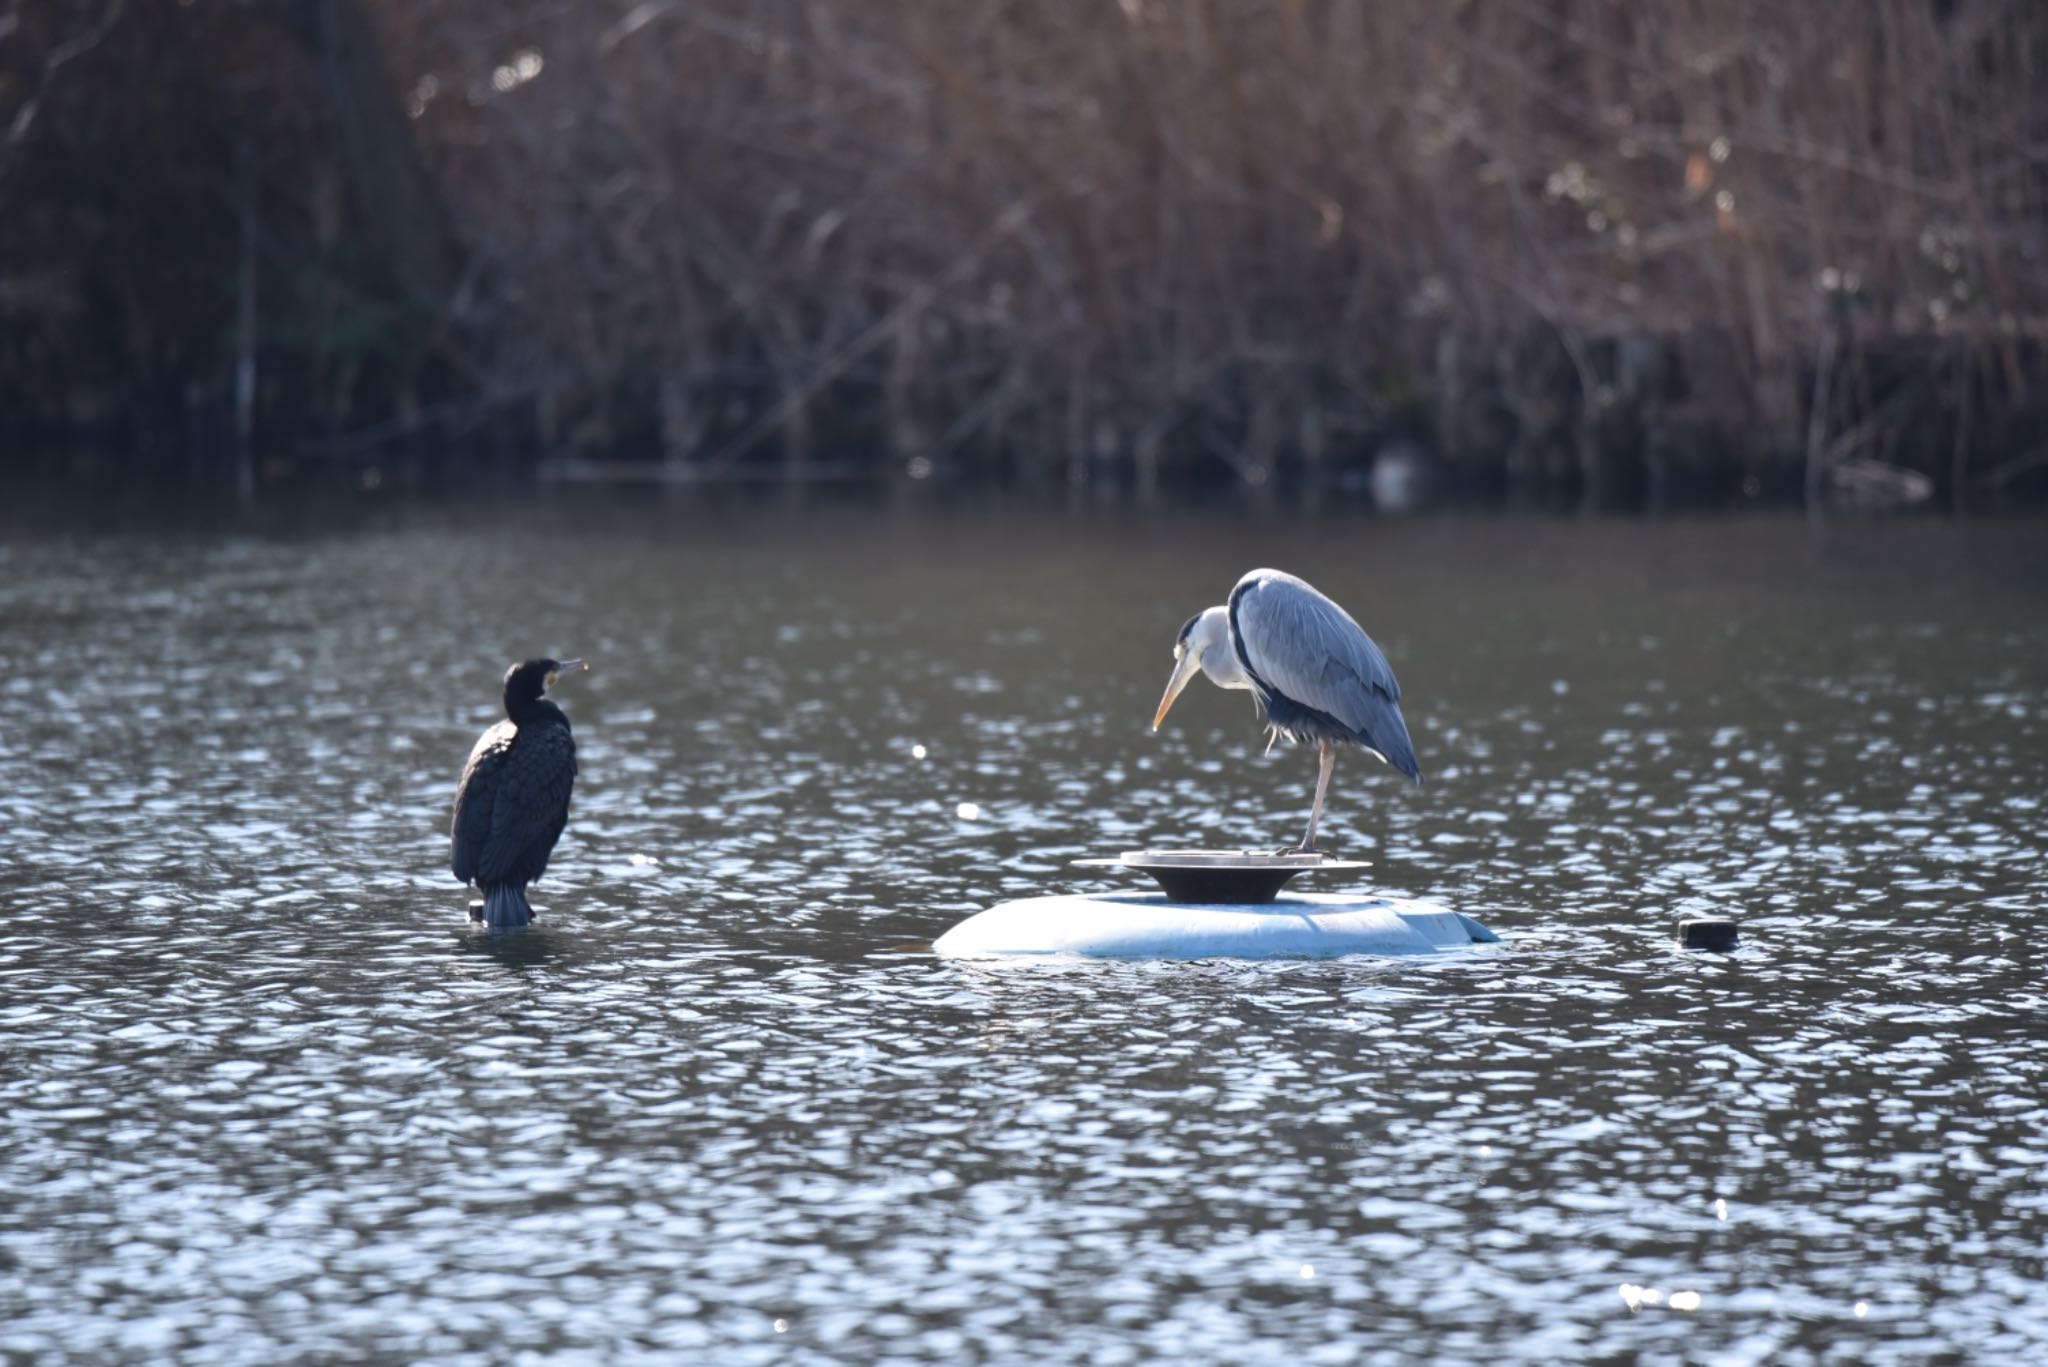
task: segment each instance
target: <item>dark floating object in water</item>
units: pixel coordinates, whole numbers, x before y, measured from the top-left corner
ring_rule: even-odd
[[[1678,923],[1678,937],[1684,948],[1723,952],[1733,951],[1739,944],[1738,922],[1725,918],[1686,918]]]
[[[1074,861],[1075,867],[1131,869],[1151,875],[1169,899],[1177,903],[1251,905],[1272,902],[1289,880],[1301,874],[1321,870],[1352,870],[1370,867],[1370,861],[1343,860],[1319,853],[1210,850],[1139,850],[1108,858],[1086,858]]]
[[[507,719],[484,731],[471,752],[455,795],[451,834],[452,874],[466,884],[473,883],[484,893],[481,915],[470,913],[492,928],[522,927],[534,919],[524,889],[539,878],[564,827],[577,768],[570,722],[560,708],[542,696],[562,672],[589,668],[583,660],[559,661],[541,658],[513,665],[504,676],[503,698]]]

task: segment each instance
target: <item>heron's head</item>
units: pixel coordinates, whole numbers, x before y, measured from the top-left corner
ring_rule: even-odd
[[[555,683],[560,674],[589,669],[588,662],[579,659],[560,661],[549,658],[534,658],[515,664],[508,669],[504,681],[504,695],[508,714],[516,716],[520,709],[540,699]]]
[[[1226,660],[1230,651],[1228,609],[1220,604],[1207,609],[1188,620],[1179,633],[1174,649],[1175,666],[1151,727],[1157,730],[1179,694],[1196,673],[1204,669],[1205,662],[1212,666],[1212,677],[1218,672],[1216,667]]]

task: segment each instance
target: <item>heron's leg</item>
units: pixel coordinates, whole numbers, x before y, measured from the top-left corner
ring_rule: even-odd
[[[1312,853],[1316,851],[1315,838],[1321,809],[1333,771],[1336,754],[1334,744],[1326,738],[1319,741],[1319,772],[1308,830],[1297,851],[1303,853]]]

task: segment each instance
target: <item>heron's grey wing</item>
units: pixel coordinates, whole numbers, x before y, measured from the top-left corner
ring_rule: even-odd
[[[538,879],[565,824],[576,770],[573,736],[566,725],[528,726],[509,749],[502,768],[488,836],[479,863],[479,881],[524,883]]]
[[[1400,686],[1383,652],[1342,607],[1300,579],[1278,571],[1262,570],[1244,576],[1230,600],[1232,627],[1253,673],[1294,701],[1327,714],[1352,729],[1402,773],[1415,778],[1417,767],[1404,719],[1399,712]]]
[[[455,795],[451,833],[451,866],[454,876],[465,883],[475,881],[491,830],[506,757],[517,734],[512,722],[505,721],[492,726],[480,735],[467,761]]]

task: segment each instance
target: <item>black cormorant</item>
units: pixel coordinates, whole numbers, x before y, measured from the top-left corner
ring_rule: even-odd
[[[565,825],[577,766],[570,723],[561,709],[542,696],[562,672],[589,668],[583,660],[530,659],[512,666],[504,677],[503,698],[507,718],[482,733],[470,754],[455,795],[452,828],[452,872],[466,884],[474,882],[484,893],[484,922],[491,927],[523,927],[533,918],[524,887],[539,878]]]
[[[1184,624],[1175,646],[1175,668],[1152,724],[1155,732],[1181,690],[1199,670],[1223,688],[1252,690],[1260,716],[1274,735],[1319,746],[1320,769],[1309,825],[1298,852],[1315,852],[1316,829],[1339,743],[1356,743],[1419,783],[1419,768],[1399,704],[1401,689],[1384,654],[1343,608],[1296,576],[1263,568],[1244,575],[1226,603],[1206,609]]]

